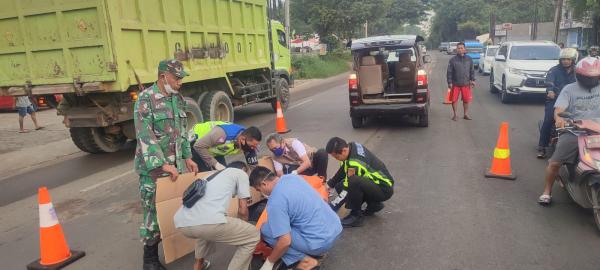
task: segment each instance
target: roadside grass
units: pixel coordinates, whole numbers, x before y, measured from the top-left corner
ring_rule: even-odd
[[[346,51],[336,51],[324,56],[300,56],[294,55],[292,58],[292,62],[293,72],[295,79],[303,79],[326,78],[346,72],[350,69],[350,63],[352,60],[350,53]]]

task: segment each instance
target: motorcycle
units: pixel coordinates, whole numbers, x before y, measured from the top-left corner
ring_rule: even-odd
[[[600,119],[588,120],[573,120],[573,115],[567,112],[563,112],[558,115],[568,121],[564,128],[557,128],[557,132],[560,134],[567,132],[577,136],[579,153],[578,160],[573,164],[563,164],[560,169],[558,176],[559,183],[568,193],[570,198],[580,206],[587,209],[592,209],[597,228],[600,230]]]

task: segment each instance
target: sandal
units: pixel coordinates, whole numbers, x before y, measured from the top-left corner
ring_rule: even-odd
[[[543,206],[547,206],[551,204],[552,199],[551,195],[542,194],[538,199],[538,203]]]

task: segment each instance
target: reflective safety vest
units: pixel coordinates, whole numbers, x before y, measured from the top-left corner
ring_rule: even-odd
[[[352,149],[347,160],[341,162],[345,173],[345,177],[343,183],[344,187],[348,188],[348,170],[351,169],[355,170],[354,175],[367,178],[374,182],[375,184],[380,185],[384,184],[390,187],[393,187],[393,179],[389,178],[383,170],[387,171],[384,167],[377,169],[368,164],[371,163],[375,166],[385,166],[365,148],[361,144],[355,143],[351,143]],[[374,165],[376,161],[382,164],[380,165]]]
[[[221,144],[212,146],[208,151],[214,156],[223,156],[234,155],[240,153],[240,149],[236,147],[236,140],[239,134],[246,129],[245,127],[237,124],[221,121],[206,121],[208,122],[200,123],[196,124],[193,129],[195,140],[201,138],[206,135],[217,126],[221,128],[225,131],[226,135],[225,142]]]
[[[368,165],[360,160],[355,160],[349,159],[342,162],[342,166],[344,166],[344,170],[346,173],[343,184],[347,189],[348,185],[348,168],[352,168],[356,170],[355,175],[367,178],[374,182],[375,184],[380,185],[382,182],[386,184],[391,187],[393,186],[393,182],[389,179],[383,174],[378,171],[374,171],[370,170]]]

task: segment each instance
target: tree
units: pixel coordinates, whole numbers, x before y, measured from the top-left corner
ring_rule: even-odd
[[[580,20],[589,20],[591,23],[593,28],[592,33],[592,45],[598,45],[599,36],[598,33],[600,30],[600,4],[598,1],[590,0],[569,0],[568,5],[573,9],[574,13],[574,17]]]

